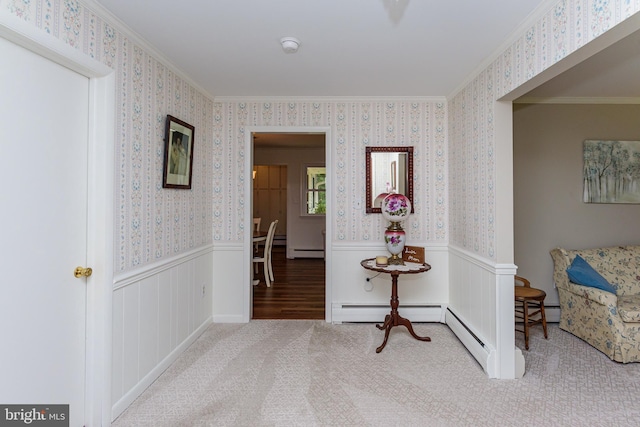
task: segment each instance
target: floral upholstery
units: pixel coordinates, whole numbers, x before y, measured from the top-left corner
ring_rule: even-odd
[[[640,294],[638,295],[626,295],[618,297],[618,311],[623,322],[630,323],[634,323],[640,322]]]
[[[624,363],[640,361],[640,246],[626,246],[579,250],[567,250],[560,248],[553,249],[550,253],[554,262],[554,281],[559,293],[561,311],[560,328],[577,336],[604,353],[613,360]],[[596,288],[586,287],[570,282],[566,271],[577,254],[583,258],[617,290],[615,295]]]

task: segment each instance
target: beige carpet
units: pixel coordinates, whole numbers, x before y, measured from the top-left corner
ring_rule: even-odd
[[[386,348],[378,355],[374,350],[382,341],[384,333],[371,324],[330,325],[322,321],[298,321],[264,320],[240,325],[214,324],[147,390],[114,423],[114,427],[137,426],[561,426],[640,426],[640,364],[619,365],[580,340],[550,324],[548,341],[543,339],[541,328],[535,328],[528,351],[524,351],[528,371],[521,380],[490,380],[445,324],[416,324],[416,334],[431,336],[432,343],[414,340],[403,327],[393,328]],[[524,349],[522,334],[517,334],[517,344]]]

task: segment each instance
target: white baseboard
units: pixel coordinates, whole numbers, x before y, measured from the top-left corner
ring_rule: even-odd
[[[175,362],[180,355],[207,329],[212,322],[212,318],[209,318],[159,363],[144,377],[122,397],[112,405],[111,416],[111,420],[114,420],[125,411],[127,407],[131,405],[135,399],[139,397],[171,364]]]
[[[385,317],[390,311],[389,305],[359,305],[335,303],[332,306],[332,323],[336,324],[354,322],[375,323],[383,322]],[[397,309],[402,316],[407,318],[414,322],[444,322],[443,315],[443,307],[440,305],[410,306],[401,306]]]
[[[558,323],[560,320],[560,314],[561,310],[559,306],[545,306],[545,316],[548,323]]]
[[[288,256],[289,259],[302,258],[324,258],[325,256],[324,250],[320,249],[290,249]]]
[[[213,318],[213,323],[246,323],[243,319],[242,315],[214,315]]]
[[[519,379],[522,378],[525,372],[525,362],[524,357],[520,348],[516,347],[515,350],[515,379]]]

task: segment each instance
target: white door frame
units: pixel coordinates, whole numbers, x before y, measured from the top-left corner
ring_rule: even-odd
[[[90,58],[78,50],[3,10],[0,14],[0,36],[41,56],[81,74],[89,79],[88,186],[87,264],[94,269],[93,275],[87,279],[85,405],[84,421],[86,425],[111,425],[111,354],[113,259],[113,189],[115,94],[115,77],[114,70]]]
[[[332,282],[331,274],[332,256],[331,244],[332,228],[334,221],[334,213],[332,204],[333,194],[333,174],[331,156],[331,127],[281,126],[249,126],[244,129],[245,138],[244,147],[244,192],[245,196],[244,211],[243,266],[243,281],[244,285],[243,300],[243,321],[247,322],[251,319],[252,297],[252,247],[253,189],[253,181],[252,177],[254,152],[253,151],[253,134],[258,133],[313,133],[325,135],[325,160],[327,181],[326,186],[326,211],[325,224],[326,228],[325,243],[325,322],[331,322]]]

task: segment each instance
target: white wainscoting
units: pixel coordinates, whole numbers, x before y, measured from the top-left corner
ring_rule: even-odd
[[[391,308],[389,304],[391,293],[391,275],[383,273],[379,274],[373,271],[364,269],[360,264],[361,260],[381,255],[388,254],[381,242],[367,245],[349,245],[333,244],[332,249],[332,311],[332,323],[351,322],[380,322]],[[425,261],[433,267],[426,273],[401,275],[398,284],[399,312],[412,321],[425,322],[444,322],[442,308],[448,304],[448,254],[446,245],[430,245],[414,243],[412,245],[425,247]]]
[[[381,242],[368,245],[348,245],[334,244],[329,248],[332,252],[332,262],[330,276],[326,282],[332,286],[328,293],[332,297],[327,306],[336,311],[331,313],[331,322],[373,322],[378,321],[388,314],[391,288],[390,274],[377,274],[360,266],[360,260],[387,253]],[[251,294],[252,288],[245,285],[245,272],[250,273],[250,265],[245,263],[242,243],[234,242],[215,242],[213,254],[213,267],[215,274],[213,293],[213,322],[218,323],[239,323],[248,322],[251,317]],[[444,320],[442,309],[448,302],[448,254],[446,245],[416,245],[425,247],[427,261],[433,268],[426,273],[403,275],[400,279],[399,290],[400,310],[408,309],[416,317],[416,321],[430,321],[439,322]],[[376,319],[377,313],[385,313]],[[365,278],[371,279],[368,283]]]
[[[513,277],[516,271],[516,265],[497,265],[458,248],[450,247],[450,310],[456,317],[447,314],[447,323],[451,322],[451,328],[483,367],[490,378],[511,379],[518,377],[524,369],[524,361],[520,350],[515,347]],[[481,343],[479,348],[476,343]]]
[[[366,323],[383,323],[385,316],[390,313],[390,306],[388,302],[384,305],[337,304],[332,304],[332,323],[336,324],[361,322]],[[445,306],[437,305],[401,305],[398,310],[401,316],[410,320],[414,323],[426,322],[439,323],[445,323],[444,312]]]
[[[213,283],[212,248],[210,245],[161,263],[115,278],[113,294],[113,308],[112,385],[111,390],[112,420],[117,417],[208,327],[212,319],[212,307],[211,303]]]
[[[248,323],[251,317],[252,289],[248,283],[251,277],[253,267],[250,258],[245,258],[243,242],[215,242],[214,246],[213,259],[213,268],[215,272],[215,279],[213,291],[213,323]]]

